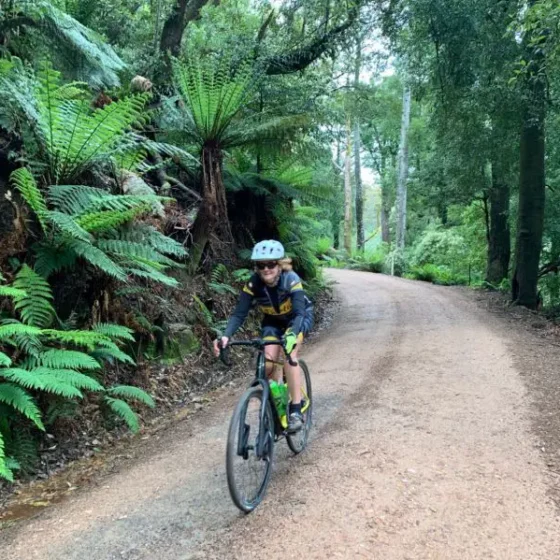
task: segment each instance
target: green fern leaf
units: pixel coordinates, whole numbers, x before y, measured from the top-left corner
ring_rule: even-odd
[[[100,239],[97,243],[98,247],[105,252],[125,257],[142,262],[142,260],[146,260],[161,264],[165,267],[179,267],[179,264],[161,254],[147,244],[127,241],[116,239]]]
[[[25,291],[9,286],[0,286],[0,297],[20,298],[25,297],[26,293]]]
[[[55,239],[48,242],[36,244],[33,248],[37,258],[34,267],[37,273],[47,279],[52,274],[60,271],[66,268],[72,268],[75,264],[78,256],[72,249],[61,240],[60,243]]]
[[[0,370],[0,376],[27,389],[38,390],[67,398],[83,398],[82,394],[76,387],[48,374],[48,368],[39,368],[31,370],[26,370],[18,368],[6,368]]]
[[[9,323],[0,325],[0,341],[2,342],[7,341],[12,338],[19,335],[24,336],[38,336],[42,334],[42,330],[36,327],[16,322],[11,322]]]
[[[0,352],[0,366],[3,367],[8,367],[10,366],[12,362],[9,356],[2,352]]]
[[[122,225],[127,223],[144,214],[149,213],[151,209],[148,204],[142,204],[126,210],[109,210],[89,213],[81,216],[76,219],[76,223],[82,228],[88,232],[93,232],[98,233],[115,229]]]
[[[7,458],[5,454],[5,447],[4,440],[1,430],[0,433],[0,478],[4,478],[10,482],[14,482],[14,478],[12,470],[9,466],[7,462]]]
[[[55,340],[64,344],[64,345],[77,346],[82,346],[90,350],[94,349],[98,344],[111,343],[110,339],[103,335],[94,331],[82,330],[66,330],[66,331],[51,329],[46,329],[41,332],[43,336],[51,340]]]
[[[108,193],[101,189],[93,187],[80,185],[54,185],[49,188],[48,195],[48,199],[58,211],[66,214],[77,215],[84,213],[94,202],[101,201]]]
[[[139,243],[148,243],[152,248],[160,253],[181,258],[186,256],[187,252],[183,245],[171,238],[164,235],[151,226],[144,224],[132,224],[132,226],[118,233],[121,240]]]
[[[152,408],[155,408],[155,403],[152,397],[145,391],[137,387],[126,385],[117,385],[119,386],[114,386],[108,389],[108,394],[112,396],[140,402]]]
[[[96,392],[105,391],[104,387],[95,379],[85,374],[69,369],[58,369],[41,367],[39,368],[34,368],[32,371],[37,375],[55,379],[78,389],[83,389],[89,391]]]
[[[15,288],[23,291],[26,295],[15,297],[15,309],[19,312],[24,323],[34,326],[41,327],[46,327],[52,322],[55,312],[51,302],[53,298],[51,290],[47,281],[25,264],[17,274],[13,284]]]
[[[91,354],[96,358],[111,361],[111,359],[115,359],[123,363],[127,363],[131,365],[135,365],[134,360],[127,354],[120,349],[116,344],[109,340],[99,343],[99,346]]]
[[[139,422],[136,414],[129,405],[125,401],[106,396],[103,400],[115,414],[123,419],[132,432],[136,433],[139,429]]]
[[[144,270],[134,267],[128,269],[129,273],[135,276],[149,280],[167,285],[174,288],[179,287],[179,282],[175,279],[168,276],[156,270]]]
[[[136,341],[133,335],[133,330],[127,327],[121,325],[110,323],[98,323],[93,326],[92,330],[95,332],[114,340],[127,340],[132,342]]]
[[[99,269],[106,274],[122,281],[127,281],[127,275],[123,268],[110,259],[105,253],[93,245],[77,239],[73,239],[66,242],[68,247],[77,255],[88,262],[95,267]]]
[[[0,401],[12,407],[34,423],[39,429],[44,431],[44,426],[41,419],[41,413],[30,394],[22,388],[12,383],[0,383]]]
[[[13,185],[20,193],[23,198],[36,215],[40,223],[43,232],[47,231],[45,216],[47,209],[45,200],[37,185],[33,176],[27,168],[20,168],[11,173],[10,181]]]
[[[95,370],[100,369],[100,364],[93,358],[87,354],[78,351],[61,349],[48,349],[40,354],[38,357],[40,364],[45,367],[56,369],[74,369]]]
[[[52,225],[58,228],[61,232],[70,236],[71,237],[82,240],[86,242],[92,242],[94,237],[84,229],[70,216],[61,212],[55,211],[47,211],[46,217]]]

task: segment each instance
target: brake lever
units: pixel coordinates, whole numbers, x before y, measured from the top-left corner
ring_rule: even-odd
[[[287,353],[286,351],[285,344],[285,340],[283,339],[282,338],[283,342],[282,347],[286,356],[287,359],[290,366],[294,367],[298,366],[298,362],[293,360],[292,361],[291,353]]]

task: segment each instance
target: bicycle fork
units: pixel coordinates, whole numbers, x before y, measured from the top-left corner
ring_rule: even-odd
[[[255,455],[260,459],[266,458],[268,454],[267,441],[270,431],[270,426],[265,430],[266,410],[269,399],[270,389],[267,380],[255,380],[253,387],[260,385],[263,392],[259,413],[259,430],[255,446],[249,445],[250,427],[245,421],[247,410],[246,408],[243,415],[244,421],[239,423],[239,428],[237,450],[237,454],[247,460],[251,449],[255,449]]]

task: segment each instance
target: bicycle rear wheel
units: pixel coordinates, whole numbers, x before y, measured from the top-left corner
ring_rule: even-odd
[[[272,409],[269,402],[263,402],[263,392],[261,387],[253,387],[244,394],[238,404],[232,417],[229,428],[226,455],[226,466],[228,486],[231,497],[236,506],[242,511],[248,513],[256,508],[263,498],[271,475],[274,444],[274,422]],[[257,441],[262,430],[265,435],[265,443],[262,456],[257,457]],[[264,416],[261,423],[261,409],[264,404]]]
[[[298,454],[304,450],[307,444],[312,422],[312,412],[313,408],[311,379],[309,369],[307,365],[303,360],[299,360],[301,372],[302,409],[304,420],[303,426],[301,430],[293,434],[288,433],[286,437],[288,445],[293,453]]]

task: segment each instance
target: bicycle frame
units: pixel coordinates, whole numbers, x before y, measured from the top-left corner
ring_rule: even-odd
[[[261,427],[264,423],[267,403],[270,402],[273,411],[274,425],[274,433],[276,440],[285,435],[285,429],[281,424],[277,410],[274,401],[271,397],[269,384],[266,372],[266,362],[264,352],[264,348],[269,345],[283,346],[282,341],[264,341],[260,339],[254,339],[246,341],[231,341],[225,349],[220,348],[220,358],[224,364],[230,366],[229,355],[228,350],[230,346],[249,346],[257,349],[256,366],[256,370],[255,377],[249,386],[250,388],[260,386],[263,392],[263,397],[259,414],[259,420]],[[266,433],[261,430],[258,435],[257,447],[256,452],[257,457],[262,458],[264,454],[266,442]],[[244,438],[244,427],[240,423],[238,438],[238,455],[242,456],[245,450],[239,448],[243,446]],[[290,365],[298,365],[288,354],[287,358]]]

